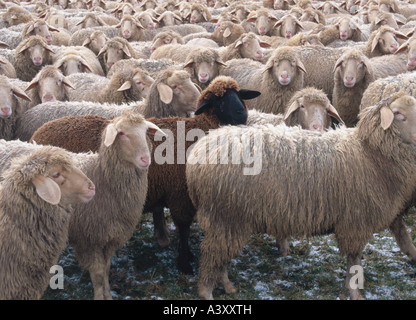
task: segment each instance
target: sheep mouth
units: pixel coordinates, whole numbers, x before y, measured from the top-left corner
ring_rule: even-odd
[[[200,83],[207,83],[209,79],[209,77],[204,78],[200,77],[198,79]]]
[[[344,86],[350,88],[354,87],[355,83],[354,81],[344,81]]]
[[[289,78],[284,78],[286,79],[280,78],[279,81],[280,84],[283,85],[288,85],[291,81],[291,79]]]
[[[83,194],[79,196],[79,197],[81,201],[81,202],[86,203],[90,201],[94,198],[95,194],[95,190],[88,190],[90,191],[86,194]]]
[[[412,62],[408,62],[407,65],[407,69],[411,70],[415,68],[416,66],[416,61]]]

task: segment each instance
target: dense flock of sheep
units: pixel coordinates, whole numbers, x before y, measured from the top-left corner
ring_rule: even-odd
[[[252,234],[266,233],[276,237],[281,255],[290,255],[289,239],[334,233],[341,254],[347,258],[346,286],[352,299],[361,299],[360,289],[353,282],[351,267],[361,265],[362,250],[374,233],[390,228],[401,250],[416,263],[416,250],[403,218],[416,202],[416,65],[416,2],[395,0],[265,0],[261,1],[213,0],[87,0],[0,0],[0,275],[0,299],[41,299],[48,284],[49,270],[69,242],[74,249],[78,263],[89,272],[96,299],[111,299],[109,272],[111,257],[129,240],[140,223],[143,211],[153,213],[155,237],[162,248],[171,244],[164,209],[168,208],[179,235],[178,270],[187,274],[198,273],[198,294],[201,299],[213,299],[212,290],[220,285],[229,294],[237,291],[228,278],[227,265],[241,250]],[[203,230],[199,270],[193,270],[190,262],[194,257],[189,245],[190,226],[195,220]]]

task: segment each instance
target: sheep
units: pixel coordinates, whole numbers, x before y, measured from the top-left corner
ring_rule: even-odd
[[[45,40],[40,36],[31,36],[28,38],[23,40],[15,50],[15,62],[14,64],[16,72],[18,78],[24,81],[31,81],[41,68],[46,65],[51,64],[52,60],[51,53],[53,54],[54,52],[47,44]]]
[[[0,75],[4,75],[9,78],[15,78],[17,77],[16,72],[14,67],[7,59],[2,56],[0,56]]]
[[[415,38],[416,40],[416,35],[415,35],[413,36],[412,36],[397,49],[394,54],[397,54],[403,52],[407,50],[407,69],[409,70],[413,70],[416,66],[416,43]]]
[[[155,35],[153,39],[152,40],[151,49],[151,53],[153,53],[158,47],[169,44],[184,44],[185,42],[182,37],[176,32],[169,30],[167,31],[161,32]]]
[[[149,168],[149,189],[144,211],[154,211],[155,223],[160,220],[163,206],[169,207],[174,221],[179,230],[180,238],[178,266],[180,270],[186,273],[192,273],[190,262],[191,253],[188,245],[189,229],[194,217],[194,210],[187,196],[185,177],[185,166],[182,162],[172,165],[165,163],[165,159],[160,159],[160,150],[165,142],[159,141],[152,141],[153,147],[152,163]],[[175,143],[180,143],[181,129],[186,133],[192,129],[206,132],[210,129],[217,128],[221,125],[230,124],[236,125],[245,123],[247,119],[247,110],[242,99],[251,99],[257,96],[259,91],[240,90],[238,84],[231,77],[217,77],[201,94],[198,100],[194,118],[180,118],[176,117],[162,118],[153,118],[147,119],[162,129],[168,129],[173,134],[169,139],[174,139]],[[56,123],[48,123],[33,134],[32,140],[45,143],[58,142],[58,144],[67,148],[67,145],[62,138],[51,137],[52,132],[66,121],[75,122],[76,118],[71,119],[58,119]],[[94,151],[98,147],[91,145],[90,139],[82,139],[85,143],[85,148]],[[70,130],[78,137],[85,129],[81,128],[77,132]],[[184,153],[192,142],[188,141],[184,146]],[[178,128],[178,123],[184,122],[184,129]],[[92,128],[88,124],[86,128]],[[92,132],[96,132],[94,126]],[[73,127],[68,124],[68,128]]]
[[[122,37],[129,41],[151,41],[156,33],[146,29],[131,15],[124,15],[120,22],[114,27],[119,29],[119,37]]]
[[[222,68],[221,75],[225,75],[233,77],[239,84],[243,88],[251,89],[260,88],[262,95],[258,98],[248,102],[248,107],[257,109],[261,111],[275,114],[284,113],[284,109],[294,93],[304,87],[304,78],[305,68],[294,47],[284,46],[276,49],[270,57],[265,65],[259,62],[251,61],[247,59],[234,59],[227,62],[227,67]]]
[[[31,108],[39,104],[47,102],[60,101],[67,101],[69,97],[69,92],[74,89],[74,87],[67,77],[64,76],[57,67],[51,65],[47,65],[41,69],[27,86],[25,92],[30,91],[30,97],[31,101],[26,108]]]
[[[220,72],[219,70],[221,66],[225,66],[225,63],[221,61],[218,51],[214,49],[201,47],[202,48],[197,48],[189,53],[186,58],[183,68],[190,73],[193,81],[200,87],[204,89],[208,86],[210,82],[218,76]]]
[[[216,41],[219,45],[227,46],[231,44],[237,40],[245,31],[243,27],[239,24],[234,23],[230,21],[224,21],[219,24],[218,23],[215,29],[211,34],[210,36],[212,40]]]
[[[147,181],[148,169],[151,162],[150,148],[150,142],[147,137],[147,132],[154,134],[157,131],[164,133],[154,124],[146,120],[140,115],[130,111],[110,121],[102,133],[102,139],[97,153],[78,156],[74,155],[80,167],[95,183],[97,191],[95,198],[87,204],[76,205],[69,225],[69,242],[74,249],[77,260],[81,266],[89,271],[94,288],[94,299],[111,299],[109,280],[110,259],[118,249],[122,247],[132,235],[140,219],[147,193]],[[107,216],[104,223],[100,221],[103,216]],[[89,213],[87,218],[85,212]]]
[[[373,234],[387,227],[400,215],[404,204],[411,198],[415,185],[413,177],[415,153],[413,136],[415,132],[416,100],[409,96],[396,96],[367,109],[361,115],[357,128],[333,130],[320,135],[306,130],[292,129],[282,126],[226,127],[215,130],[198,141],[189,154],[186,171],[188,193],[197,211],[198,223],[204,231],[204,238],[201,244],[200,271],[197,294],[203,299],[213,299],[212,291],[217,284],[221,284],[227,293],[237,292],[227,276],[227,264],[241,249],[252,233],[266,232],[279,238],[293,236],[311,236],[331,232],[335,234],[340,254],[347,257],[347,268],[346,285],[353,300],[361,298],[360,290],[350,285],[352,276],[351,265],[361,265],[362,250]],[[220,150],[227,150],[232,142],[233,156],[249,148],[251,159],[230,162],[226,165],[212,164],[220,155]],[[222,163],[230,159],[228,152],[221,154]],[[272,192],[252,193],[253,186],[259,190],[273,190]],[[244,197],[244,201],[237,201],[235,196]],[[408,118],[408,123],[403,122],[404,117]],[[239,229],[234,221],[238,221]]]
[[[148,9],[148,10],[141,12],[136,13],[133,17],[137,20],[144,29],[152,30],[156,28],[157,26],[158,20],[154,17],[156,16],[154,11],[152,10],[154,9]]]
[[[175,31],[183,37],[190,34],[195,33],[203,32],[207,32],[207,30],[203,27],[199,25],[193,24],[180,24],[182,25],[177,25],[159,28],[156,32],[161,32],[169,30]]]
[[[197,3],[193,3],[191,7],[191,9],[187,16],[185,16],[185,19],[189,19],[190,23],[195,23],[208,22],[210,21],[212,17],[210,12],[207,7]]]
[[[0,75],[0,92],[2,98],[0,102],[0,139],[11,140],[13,139],[17,118],[21,116],[25,110],[24,108],[24,104],[21,103],[18,98],[20,98],[30,102],[31,100],[22,89],[15,85],[4,75]]]
[[[184,63],[186,59],[187,55],[197,48],[197,47],[191,45],[181,44],[169,44],[167,45],[161,46],[154,50],[151,54],[149,58],[154,60],[163,59],[170,59],[175,62],[178,63]]]
[[[102,15],[98,15],[94,13],[86,13],[84,17],[78,22],[75,25],[70,31],[73,33],[79,30],[86,28],[96,27],[103,26],[115,26],[119,23],[118,19],[112,17],[110,17],[115,19],[111,19],[111,20],[106,22],[107,19],[108,21],[109,16]]]
[[[25,24],[25,26],[22,31],[22,39],[26,38],[33,35],[39,35],[45,38],[48,45],[54,45],[61,46],[59,45],[67,46],[69,42],[70,38],[70,34],[63,31],[62,32],[58,29],[52,27],[48,25],[46,21],[42,19],[36,19],[38,20],[31,21]]]
[[[94,185],[91,181],[75,164],[68,152],[59,148],[45,146],[13,158],[9,164],[2,163],[2,182],[0,190],[0,285],[0,299],[40,299],[49,284],[50,276],[49,269],[58,262],[60,253],[65,249],[67,243],[69,223],[71,216],[71,206],[81,202],[86,202],[92,199],[95,193]],[[2,152],[13,148],[18,142],[3,142],[2,140],[1,145]]]
[[[171,11],[166,11],[157,17],[157,24],[159,28],[166,26],[171,26],[180,24],[183,22],[182,18],[173,12]]]
[[[74,90],[70,91],[68,96],[70,101],[90,101],[102,103],[122,104],[141,100],[148,95],[150,88],[154,81],[147,72],[139,68],[115,72],[110,79],[104,78],[106,77],[93,75],[90,77],[86,77],[85,74],[74,74],[68,77],[69,82],[74,83]],[[91,91],[96,94],[91,95]]]
[[[325,16],[328,15],[341,13],[346,14],[344,13],[348,13],[340,7],[339,4],[333,1],[324,1],[326,2],[321,2],[317,8],[317,9],[322,11],[322,12]]]
[[[7,10],[2,16],[2,20],[8,24],[8,26],[11,26],[26,23],[32,20],[34,20],[31,14],[25,9],[19,6],[12,6],[7,9]]]
[[[225,62],[232,59],[245,58],[261,61],[265,56],[264,52],[262,48],[270,48],[270,44],[261,40],[256,34],[250,32],[243,34],[233,43],[224,48],[220,48],[220,56],[222,61]]]
[[[279,35],[282,37],[286,38],[290,38],[302,30],[303,28],[302,24],[294,15],[290,14],[287,14],[281,18],[274,24],[273,28],[279,28],[275,35]]]
[[[65,76],[75,73],[90,72],[99,75],[104,76],[104,72],[102,68],[99,60],[93,52],[89,49],[85,47],[81,46],[75,47],[63,47],[57,50],[53,58],[53,65],[60,69]]]
[[[377,103],[382,100],[387,98],[393,95],[402,90],[407,94],[412,96],[416,96],[416,80],[414,71],[384,78],[380,78],[371,83],[364,92],[361,101],[360,107],[360,111]]]
[[[274,30],[274,26],[279,20],[273,15],[271,13],[268,9],[262,8],[258,10],[248,18],[247,17],[247,22],[251,22],[255,24],[255,33],[259,35],[266,35],[270,36],[275,35],[277,34],[275,28]]]
[[[136,54],[134,50],[128,42],[128,41],[120,37],[117,37],[110,39],[106,42],[104,46],[97,55],[97,57],[103,56],[103,60],[105,67],[105,73],[107,73],[116,62],[123,59],[137,58]]]
[[[106,29],[94,27],[95,28],[89,28],[83,29],[73,33],[69,41],[68,46],[84,46],[90,49],[97,55],[104,46],[106,41],[107,41],[111,38],[115,37],[118,33],[118,30],[114,28],[110,30],[117,30],[114,34],[109,35]]]
[[[352,127],[356,125],[361,99],[364,92],[371,82],[375,81],[375,76],[371,62],[365,55],[358,50],[353,48],[346,51],[336,62],[334,68],[334,86],[332,98],[333,104],[348,127]]]
[[[370,28],[370,32],[372,32],[384,25],[387,25],[391,27],[396,30],[399,30],[399,24],[403,25],[405,21],[402,20],[395,17],[392,13],[381,11],[380,11],[375,18],[371,23]]]
[[[21,32],[18,31],[14,31],[9,28],[4,28],[3,31],[6,31],[0,34],[0,41],[2,41],[2,43],[5,43],[9,49],[15,49],[21,42],[22,41]]]
[[[177,116],[184,117],[189,116],[189,113],[194,111],[196,101],[199,95],[199,91],[190,79],[190,75],[185,71],[178,67],[172,67],[161,71],[156,78],[150,89],[149,95],[143,100],[125,105],[118,105],[87,102],[50,102],[41,104],[30,109],[23,114],[17,127],[15,137],[23,141],[28,141],[33,134],[35,130],[45,123],[52,120],[66,116],[73,115],[97,115],[106,117],[115,116],[120,116],[124,110],[132,110],[143,115],[145,118]]]
[[[407,40],[407,36],[398,31],[397,31],[392,28],[388,26],[383,26],[378,29],[370,34],[370,36],[368,40],[368,44],[366,50],[366,55],[371,58],[372,57],[379,56],[385,54],[391,54],[395,52],[399,48],[400,44],[395,40],[398,38]]]
[[[320,11],[316,9],[310,8],[308,8],[304,10],[302,15],[299,19],[300,22],[305,21],[313,22],[319,24],[325,25],[326,23],[325,15]]]

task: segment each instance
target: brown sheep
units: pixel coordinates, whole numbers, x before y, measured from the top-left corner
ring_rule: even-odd
[[[45,20],[41,19],[38,19],[33,21],[27,22],[22,31],[22,39],[26,38],[33,35],[39,35],[43,37],[46,41],[48,45],[67,46],[69,42],[70,38],[70,34],[64,31],[61,32],[59,29],[49,26]]]
[[[190,24],[191,23],[195,23],[208,22],[210,21],[212,17],[210,12],[207,7],[201,4],[197,3],[193,3],[191,7],[191,9],[187,16],[185,16],[185,19],[189,19]]]
[[[30,81],[33,79],[43,66],[47,65],[52,63],[52,55],[54,52],[47,44],[47,42],[40,36],[30,36],[29,38],[23,39],[15,51],[15,62],[14,64],[16,72],[18,78],[24,81]]]
[[[134,50],[128,42],[128,41],[120,37],[116,37],[108,40],[98,54],[97,57],[103,56],[104,66],[105,64],[106,74],[116,62],[123,59],[137,58],[136,54]]]
[[[341,256],[347,256],[347,268],[346,285],[352,299],[360,299],[361,295],[358,288],[351,285],[354,272],[350,267],[360,265],[363,248],[375,233],[388,227],[401,213],[405,204],[410,200],[415,190],[416,157],[414,137],[416,133],[416,101],[413,97],[397,95],[363,111],[356,128],[333,130],[323,134],[280,126],[236,127],[231,126],[218,129],[198,141],[188,157],[186,172],[188,192],[197,211],[198,223],[204,231],[204,238],[201,244],[201,251],[198,293],[202,299],[213,299],[212,290],[218,285],[222,285],[227,293],[237,292],[228,278],[227,263],[239,253],[251,235],[257,233],[267,233],[278,237],[303,236],[307,237],[334,232]],[[221,149],[233,142],[233,149],[241,150],[247,142],[241,138],[247,136],[250,148],[252,139],[256,139],[256,150],[262,147],[260,155],[261,167],[250,171],[245,163],[234,164],[228,158],[228,165],[213,165],[205,159],[217,159]],[[219,140],[216,147],[207,149]],[[245,201],[238,201],[242,196]]]
[[[57,49],[53,58],[53,65],[59,68],[65,76],[75,73],[92,73],[104,76],[104,72],[102,68],[99,60],[94,53],[89,49],[83,46],[69,47],[64,47],[64,46],[58,49]]]
[[[247,22],[251,22],[255,24],[255,30],[256,34],[261,35],[273,36],[278,34],[274,27],[275,24],[279,21],[268,9],[262,8],[260,9],[259,9],[253,14],[248,18],[247,17]]]
[[[407,40],[407,36],[398,31],[397,31],[392,28],[388,26],[383,26],[376,30],[377,31],[372,32],[368,40],[368,44],[365,52],[368,57],[372,57],[379,56],[386,54],[391,54],[395,53],[398,49],[400,45],[396,38]]]
[[[124,15],[120,22],[114,27],[120,29],[118,35],[129,41],[151,41],[156,33],[144,28],[133,16],[129,15]]]
[[[58,262],[59,256],[66,246],[68,238],[68,230],[72,205],[91,200],[95,193],[94,184],[75,165],[69,153],[59,148],[38,146],[35,150],[23,152],[20,156],[3,159],[1,168],[3,180],[0,190],[0,300],[40,299],[46,289],[50,279],[49,269]],[[2,155],[9,152],[17,145],[28,145],[19,141],[1,143]]]

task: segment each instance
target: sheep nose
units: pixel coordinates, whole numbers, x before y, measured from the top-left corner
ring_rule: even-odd
[[[142,167],[146,167],[149,166],[150,162],[150,157],[147,155],[140,157],[140,164]]]
[[[34,63],[38,65],[42,63],[42,58],[40,57],[34,57],[33,59]]]
[[[259,29],[261,35],[262,33],[262,35],[266,33],[265,31],[265,27],[260,27]]]
[[[392,44],[391,47],[393,51],[396,51],[398,49],[398,45],[396,44]]]
[[[7,107],[4,107],[0,109],[1,113],[1,116],[4,117],[9,117],[11,114],[11,108]]]
[[[321,127],[319,125],[315,124],[312,125],[313,130],[321,130]]]
[[[262,59],[264,55],[263,52],[264,51],[258,50],[256,53],[256,55],[258,59]]]
[[[286,38],[291,38],[291,33],[292,32],[288,31],[286,33]]]
[[[113,65],[113,63],[107,63],[108,69],[112,69],[111,68]]]
[[[125,39],[126,38],[129,38],[130,36],[130,32],[128,31],[124,31],[123,35]]]
[[[42,101],[43,102],[47,102],[54,101],[54,96],[50,94],[47,94],[43,96]]]
[[[282,80],[283,79],[287,79],[288,77],[288,73],[287,72],[283,72],[281,75]]]

